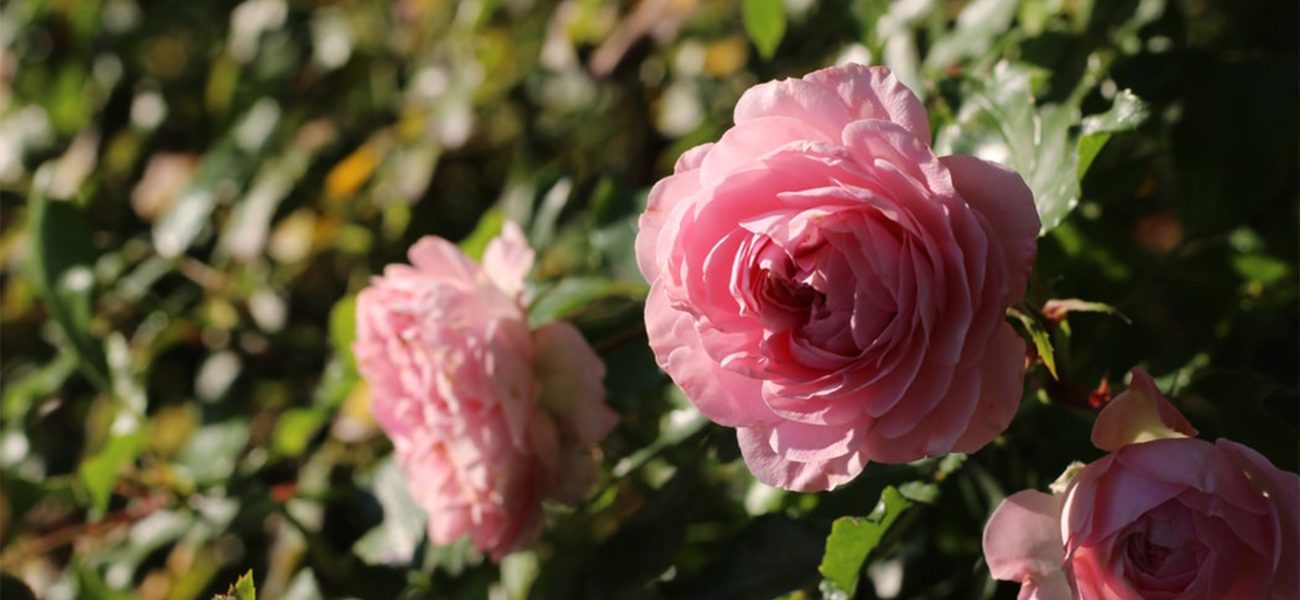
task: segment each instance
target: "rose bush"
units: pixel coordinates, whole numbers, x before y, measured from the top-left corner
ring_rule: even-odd
[[[1213,443],[1194,438],[1196,431],[1161,394],[1145,370],[1134,369],[1131,386],[1107,405],[1094,424],[1093,443],[1110,454],[1084,467],[1071,468],[1050,494],[1029,490],[1010,496],[995,510],[985,529],[983,547],[993,577],[1022,582],[1020,598],[1109,600],[1114,599],[1288,599],[1300,596],[1300,476],[1279,470],[1255,450],[1222,438]]]
[[[397,458],[406,473],[413,498],[428,514],[431,540],[444,545],[466,534],[476,548],[497,559],[532,542],[540,532],[542,500],[573,502],[584,498],[595,474],[596,445],[614,425],[617,416],[604,404],[604,366],[574,326],[560,322],[547,324],[530,333],[521,300],[533,255],[517,226],[507,222],[503,234],[488,244],[481,269],[445,239],[423,237],[408,251],[411,265],[391,264],[358,296],[356,356],[360,370],[370,385],[374,417],[393,442]]]
[[[681,155],[673,173],[652,188],[636,242],[638,265],[652,286],[646,308],[647,332],[658,362],[705,416],[736,429],[745,461],[764,483],[800,491],[826,490],[854,478],[868,461],[899,463],[953,451],[977,451],[1007,427],[1021,397],[1025,345],[1004,320],[1006,308],[1021,298],[1035,254],[1039,221],[1030,191],[1017,173],[970,156],[934,156],[926,112],[915,96],[886,68],[846,65],[752,87],[737,101],[733,127],[716,143],[696,147]]]

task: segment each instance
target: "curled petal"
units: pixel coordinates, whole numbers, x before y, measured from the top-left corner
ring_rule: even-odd
[[[1099,449],[1114,452],[1127,445],[1162,439],[1195,437],[1198,433],[1190,424],[1162,394],[1149,374],[1143,368],[1134,368],[1129,388],[1112,400],[1101,412],[1096,419],[1092,433],[1092,443]]]

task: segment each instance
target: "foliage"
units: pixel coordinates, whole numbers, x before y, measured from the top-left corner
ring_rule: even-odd
[[[208,598],[253,587],[268,598],[688,597],[1013,598],[1015,585],[994,585],[982,564],[978,536],[989,511],[1009,491],[1046,487],[1070,461],[1095,458],[1087,434],[1096,408],[1132,365],[1145,363],[1206,438],[1227,436],[1257,448],[1284,469],[1297,469],[1297,242],[1298,88],[1295,3],[1101,0],[608,1],[181,2],[16,0],[0,4],[0,367],[0,588],[6,598]],[[758,81],[801,74],[841,60],[887,64],[925,101],[938,148],[1000,160],[1019,170],[1035,192],[1044,227],[1030,292],[1011,317],[1038,349],[1012,429],[982,452],[897,465],[872,464],[850,485],[824,494],[791,494],[756,484],[741,462],[733,432],[703,421],[655,364],[644,340],[642,279],[631,246],[648,189],[686,148],[719,136],[740,93]],[[575,322],[607,363],[607,396],[622,420],[603,446],[602,474],[589,500],[573,509],[548,508],[546,535],[535,548],[494,565],[462,544],[431,546],[373,418],[350,351],[355,293],[422,235],[443,235],[476,256],[506,218],[520,223],[539,255],[531,280],[531,319]]]

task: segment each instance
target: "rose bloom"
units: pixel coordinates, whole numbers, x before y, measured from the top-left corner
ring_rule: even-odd
[[[1015,172],[970,156],[934,157],[926,112],[915,96],[885,68],[848,65],[755,86],[743,94],[734,110],[734,124],[717,143],[701,145],[682,154],[673,173],[652,188],[635,244],[640,269],[652,286],[645,310],[649,340],[659,363],[705,416],[736,430],[744,458],[755,475],[766,484],[801,491],[826,490],[853,479],[869,461],[900,463],[949,452],[978,450],[1006,428],[1021,399],[1025,346],[1005,320],[1006,308],[1022,297],[1040,226],[1030,190]]]
[[[409,250],[410,265],[392,264],[358,296],[356,354],[360,370],[370,385],[374,417],[393,442],[397,458],[406,473],[413,498],[428,513],[430,539],[445,545],[466,534],[476,548],[496,559],[532,543],[540,533],[542,500],[575,502],[584,498],[596,472],[596,445],[614,425],[617,417],[604,403],[604,366],[577,330],[568,323],[554,322],[530,332],[521,299],[533,255],[517,226],[507,222],[503,234],[488,245],[481,268],[443,238],[423,237]]]
[[[986,560],[994,578],[1022,582],[1020,599],[1136,600],[1140,599],[1293,600],[1300,597],[1300,476],[1279,470],[1256,451],[1223,438],[1213,443],[1194,438],[1196,431],[1161,394],[1145,370],[1134,369],[1131,386],[1105,407],[1094,425],[1093,444],[1111,454],[1086,466],[1075,465],[1053,487],[1054,495],[1030,490],[1011,495],[996,509],[986,527],[983,542]]]

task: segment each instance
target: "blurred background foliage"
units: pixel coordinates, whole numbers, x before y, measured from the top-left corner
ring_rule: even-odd
[[[1012,598],[1017,586],[989,581],[978,547],[983,520],[1005,493],[1049,483],[1070,461],[1096,458],[1087,436],[1093,415],[1136,363],[1146,365],[1207,438],[1227,436],[1256,447],[1285,469],[1297,468],[1297,259],[1298,71],[1295,2],[1183,0],[465,0],[262,0],[197,2],[9,0],[0,4],[0,379],[3,383],[0,514],[0,589],[6,598],[207,598],[252,568],[259,593],[271,598],[659,598]],[[732,432],[703,422],[655,365],[644,340],[640,306],[647,287],[636,270],[631,241],[647,190],[684,149],[719,136],[741,91],[758,82],[845,61],[888,65],[925,100],[940,150],[979,154],[1015,166],[1032,185],[1046,226],[1030,294],[1012,315],[1037,347],[1021,413],[1003,438],[976,455],[870,467],[857,481],[829,494],[793,495],[756,484],[741,463]],[[506,217],[521,222],[539,253],[530,318],[573,320],[607,361],[609,401],[623,420],[604,445],[605,467],[591,500],[574,509],[550,508],[548,533],[537,547],[494,566],[462,545],[432,547],[373,420],[350,356],[352,295],[421,235],[442,235],[478,254]]]

